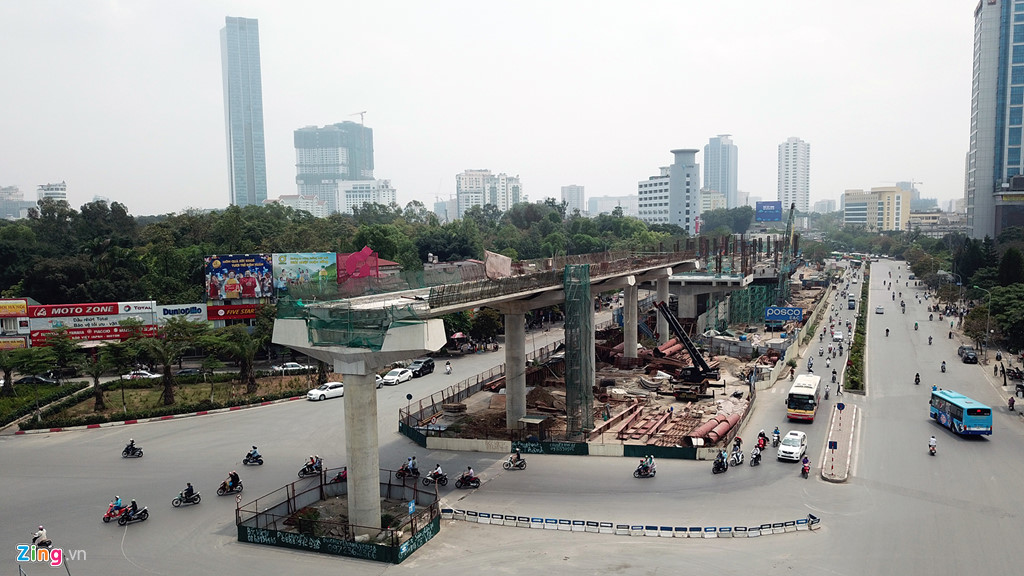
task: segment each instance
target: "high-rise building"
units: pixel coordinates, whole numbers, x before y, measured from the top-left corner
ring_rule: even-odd
[[[294,131],[294,144],[296,151],[296,182],[300,196],[316,196],[326,201],[330,212],[345,211],[343,205],[337,203],[341,193],[340,183],[344,181],[372,181],[374,165],[373,148],[373,130],[358,123],[347,121],[322,127],[308,126]]]
[[[817,201],[813,204],[812,212],[824,214],[830,213],[836,211],[836,200],[832,199],[823,200]]]
[[[37,190],[38,200],[50,199],[60,201],[67,201],[67,190],[66,183],[62,181],[61,183],[54,183],[39,185]]]
[[[722,193],[726,197],[728,208],[736,208],[745,204],[739,200],[737,181],[737,171],[738,149],[731,139],[731,135],[725,134],[710,139],[709,144],[704,147],[704,190]]]
[[[968,235],[973,238],[996,237],[1004,228],[1024,225],[1024,179],[1021,175],[1024,162],[1021,151],[1024,138],[1024,44],[1024,31],[1018,21],[1024,8],[1020,2],[1005,0],[987,0],[978,2],[974,11],[974,42],[969,150],[967,164],[966,192]]]
[[[339,211],[348,214],[352,214],[355,208],[370,204],[389,205],[396,202],[396,191],[391,185],[390,180],[356,180],[354,181],[343,181],[339,183],[339,189],[336,202]]]
[[[674,224],[684,229],[690,234],[696,234],[697,219],[700,214],[699,164],[694,160],[698,149],[679,149],[670,151],[675,157],[672,165],[660,168],[660,173],[638,183],[638,213],[641,220],[649,224]]]
[[[458,217],[462,217],[468,209],[474,206],[494,205],[499,211],[505,212],[515,204],[526,200],[521,190],[521,184],[518,176],[508,176],[503,173],[495,175],[489,170],[467,170],[462,173],[456,175],[456,189]]]
[[[566,216],[572,216],[576,210],[581,213],[585,212],[584,197],[584,187],[577,185],[561,186],[561,200],[566,203]]]
[[[327,202],[316,196],[305,196],[297,194],[293,195],[283,195],[276,199],[267,199],[264,204],[278,203],[285,206],[288,206],[296,210],[300,210],[308,212],[315,217],[322,218],[327,217],[330,213],[327,208]]]
[[[703,213],[719,209],[725,209],[728,204],[724,195],[718,192],[702,191],[700,194],[700,212]]]
[[[27,217],[28,211],[36,206],[36,202],[24,199],[24,194],[18,186],[7,186],[5,187],[0,187],[0,218],[9,220],[14,219],[18,219]]]
[[[226,25],[221,31],[221,49],[229,181],[229,204],[238,206],[261,205],[267,197],[267,187],[258,24],[256,19],[226,17]]]
[[[791,137],[778,146],[778,176],[777,199],[782,202],[783,207],[787,208],[795,203],[798,212],[807,214],[810,210],[809,191],[809,180],[810,148],[808,143],[796,137]]]
[[[861,190],[846,190],[843,196],[843,207],[844,225],[861,225],[874,232],[907,230],[910,217],[910,193],[894,186],[873,188],[868,192]]]
[[[592,197],[588,199],[588,208],[587,212],[589,217],[596,217],[602,214],[613,214],[617,208],[621,208],[623,216],[638,217],[638,195],[627,195],[625,196],[608,196]]]

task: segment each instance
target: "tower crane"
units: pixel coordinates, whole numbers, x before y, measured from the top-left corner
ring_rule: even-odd
[[[363,111],[355,113],[349,115],[352,116],[356,116],[356,115],[360,116],[360,125],[364,127],[364,118],[367,111]]]
[[[795,212],[795,203],[792,203],[790,208],[785,235],[782,240],[783,244],[783,250],[778,275],[777,302],[777,306],[784,306],[789,297],[789,280],[792,273],[791,267],[793,251],[794,220]]]

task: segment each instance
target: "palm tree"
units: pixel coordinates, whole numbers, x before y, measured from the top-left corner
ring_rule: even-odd
[[[230,357],[239,364],[239,377],[246,387],[246,394],[254,394],[258,389],[259,385],[255,377],[254,364],[256,355],[264,345],[264,338],[251,335],[242,325],[233,325],[221,329],[205,341],[205,345],[218,351]]]
[[[207,330],[207,325],[195,322],[191,322],[181,317],[174,317],[158,330],[156,338],[145,338],[140,341],[148,357],[161,366],[163,378],[163,405],[170,405],[175,404],[174,389],[175,382],[172,371],[175,364],[183,352],[194,345]]]
[[[0,389],[0,397],[11,397],[17,395],[13,383],[13,373],[18,365],[17,355],[14,350],[8,349],[0,349],[0,370],[3,374],[3,383]]]
[[[100,383],[100,378],[105,374],[114,366],[106,354],[95,354],[82,364],[82,372],[92,378],[94,391],[94,412],[98,412],[106,408],[103,392],[103,388]]]

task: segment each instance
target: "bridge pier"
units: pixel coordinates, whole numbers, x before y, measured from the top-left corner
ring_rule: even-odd
[[[635,277],[631,276],[627,278],[627,284],[624,288],[623,321],[623,329],[624,341],[623,356],[626,358],[637,358],[638,335],[637,331],[638,303],[638,287]]]
[[[377,394],[374,372],[360,373],[342,372],[345,389],[344,409],[346,434],[345,445],[348,461],[347,491],[349,520],[356,534],[374,537],[379,531],[376,527],[380,525],[381,511],[379,444],[377,418]]]
[[[658,302],[669,302],[669,279],[667,275],[666,277],[656,279],[656,298]],[[657,321],[658,343],[660,345],[665,344],[669,339],[669,329],[668,320],[659,314]],[[671,270],[668,274],[671,275]]]
[[[514,430],[518,428],[519,420],[526,415],[526,363],[525,312],[521,311],[504,313],[505,341],[506,413],[506,430]]]

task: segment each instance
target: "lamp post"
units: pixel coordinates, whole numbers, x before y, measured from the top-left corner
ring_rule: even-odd
[[[962,282],[962,278],[959,274],[955,273],[951,273],[951,275],[957,277],[958,295],[957,306],[959,309],[961,297],[963,285]]]
[[[990,331],[991,294],[989,290],[983,289],[976,285],[974,285],[974,288],[986,292],[988,301],[988,304],[986,309],[987,313],[986,328],[985,351],[985,356],[987,360],[987,353],[989,345]]]

